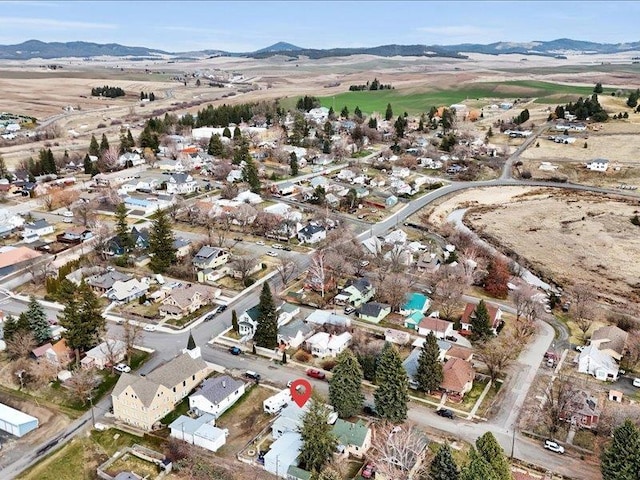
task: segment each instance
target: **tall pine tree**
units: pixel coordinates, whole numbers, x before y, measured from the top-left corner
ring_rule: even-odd
[[[497,479],[502,480],[509,480],[513,479],[509,462],[505,455],[504,451],[491,432],[487,432],[475,441],[478,454],[482,456],[485,461],[489,463]]]
[[[378,387],[374,394],[375,406],[377,411],[381,417],[395,423],[402,423],[407,417],[408,387],[408,380],[406,372],[402,364],[401,358],[396,348],[391,343],[386,343],[384,348],[379,358],[378,365],[376,371],[376,384]]]
[[[392,107],[390,103],[389,102],[386,108],[385,117],[386,122],[387,121],[390,121],[393,117],[393,112]]]
[[[256,330],[254,336],[254,341],[258,346],[274,350],[277,346],[277,317],[275,305],[270,288],[267,282],[264,282],[260,296],[258,308],[258,314]]]
[[[418,360],[418,366],[415,380],[418,384],[420,389],[424,391],[429,392],[436,390],[440,385],[443,379],[443,367],[439,360],[440,350],[435,335],[431,331],[427,336],[421,350]]]
[[[109,143],[105,133],[103,133],[102,136],[99,148],[101,154],[105,152],[109,149]]]
[[[224,146],[218,134],[215,134],[211,136],[208,147],[207,153],[214,156],[219,157],[223,155],[224,151]]]
[[[436,454],[430,466],[429,473],[430,473],[429,480],[458,480],[460,475],[458,467],[452,455],[452,452],[448,442],[440,445]]]
[[[76,355],[76,362],[79,363],[80,359],[80,353],[97,345],[101,337],[105,330],[105,320],[102,314],[99,301],[92,289],[84,281],[76,290],[73,296],[68,297],[64,303],[65,307],[59,316],[60,323],[66,330],[63,335],[66,340],[69,347],[75,351]]]
[[[360,412],[363,404],[364,398],[362,391],[363,372],[357,359],[350,349],[346,349],[338,355],[336,364],[332,371],[332,376],[329,382],[329,402],[341,418],[347,418],[355,415]]]
[[[131,235],[127,219],[128,211],[123,201],[117,205],[115,212],[116,220],[115,232],[120,244],[125,249],[125,253],[133,249],[133,239]]]
[[[613,433],[613,439],[603,452],[601,460],[601,471],[603,480],[637,480],[640,469],[640,429],[628,418],[624,423],[616,428]]]
[[[168,216],[164,210],[158,210],[149,235],[149,246],[148,250],[152,257],[150,263],[150,267],[154,273],[165,273],[172,264],[176,262],[176,250],[173,244],[174,240],[171,225]]]
[[[27,308],[25,312],[24,312],[29,324],[29,328],[33,335],[36,342],[40,345],[45,343],[51,339],[51,330],[44,309],[34,296],[31,296]]]
[[[250,191],[257,194],[261,192],[261,184],[258,173],[258,170],[252,158],[248,158],[250,159],[245,160],[245,165],[243,168],[243,180],[249,183]]]
[[[295,152],[291,152],[290,157],[289,164],[292,176],[296,176],[298,175],[299,167],[297,156]]]
[[[499,476],[498,478],[490,464],[479,454],[472,448],[470,452],[470,463],[464,468],[463,468],[460,476],[460,480],[499,480]]]
[[[472,330],[473,334],[476,339],[483,340],[493,335],[490,323],[489,314],[484,300],[481,299],[473,313],[471,321]]]
[[[329,412],[326,406],[314,395],[311,399],[308,411],[304,414],[300,431],[302,442],[299,458],[302,468],[310,472],[315,476],[320,473],[331,457],[337,445],[337,440],[332,432],[332,426],[328,424],[327,420]]]
[[[3,330],[4,340],[7,342],[11,341],[19,330],[18,319],[12,315],[8,315],[4,321]]]
[[[92,135],[90,142],[88,153],[91,156],[99,157],[100,153],[100,147],[94,135]]]
[[[238,320],[237,313],[235,309],[233,309],[232,312],[231,321],[233,330],[235,333],[239,333],[239,325]]]

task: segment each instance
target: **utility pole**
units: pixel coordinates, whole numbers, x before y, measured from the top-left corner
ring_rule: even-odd
[[[91,394],[88,398],[91,407],[92,425],[95,430],[95,423],[94,406],[92,401],[92,397]]]

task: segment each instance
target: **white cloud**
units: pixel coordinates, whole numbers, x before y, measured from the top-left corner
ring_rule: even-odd
[[[39,28],[51,30],[64,30],[68,29],[91,30],[99,29],[106,30],[113,30],[119,27],[114,24],[87,22],[74,21],[27,17],[0,17],[0,27],[7,28],[21,28],[25,27],[32,28]]]

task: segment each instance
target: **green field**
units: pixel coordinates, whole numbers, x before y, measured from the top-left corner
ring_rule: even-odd
[[[441,89],[425,87],[425,91],[417,93],[404,90],[389,90],[350,92],[345,92],[331,97],[319,97],[322,106],[331,107],[338,113],[346,105],[351,114],[357,105],[366,114],[385,112],[387,104],[391,103],[395,116],[405,112],[415,115],[429,110],[431,106],[446,106],[468,100],[490,99],[494,100],[524,98],[537,98],[536,103],[545,103],[556,104],[593,93],[593,87],[575,86],[537,81],[507,81],[505,82],[481,82],[465,86],[458,89]],[[290,98],[282,101],[282,106],[286,108],[294,108],[297,98]],[[610,94],[610,90],[605,88],[605,95]]]

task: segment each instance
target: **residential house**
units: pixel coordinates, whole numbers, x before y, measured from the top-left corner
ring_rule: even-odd
[[[385,199],[385,207],[387,208],[391,208],[397,204],[398,203],[398,199],[395,195],[391,195]]]
[[[257,322],[259,313],[259,305],[255,305],[255,306],[248,309],[239,316],[238,321],[239,335],[242,337],[247,336],[252,337],[255,332],[257,326]]]
[[[331,357],[335,357],[347,348],[351,341],[352,335],[348,332],[344,332],[338,335],[334,335],[324,332],[318,332],[307,340],[305,343],[307,348],[311,354],[320,358]]]
[[[333,424],[332,432],[338,443],[338,451],[347,456],[353,456],[357,458],[362,458],[367,452],[371,446],[372,436],[372,431],[363,420],[359,419],[354,423],[339,419]]]
[[[187,170],[181,159],[174,160],[168,159],[157,162],[157,166],[160,170],[170,172],[175,172],[177,173],[184,172]]]
[[[311,186],[314,190],[318,187],[320,186],[326,189],[329,183],[328,179],[326,177],[319,175],[320,176],[313,177],[309,182]]]
[[[606,326],[598,329],[592,335],[589,344],[594,345],[601,351],[609,355],[618,361],[620,361],[625,352],[627,340],[628,340],[628,333],[616,326]]]
[[[197,278],[199,283],[206,283],[211,285],[215,285],[218,280],[226,276],[230,273],[230,269],[228,267],[224,267],[219,269],[207,268],[203,270],[198,270],[197,274]]]
[[[132,243],[134,246],[134,248],[142,250],[149,248],[149,231],[146,229],[139,229],[134,226],[131,230],[130,234]]]
[[[415,378],[417,376],[418,364],[418,360],[420,356],[422,348],[416,346],[411,352],[405,359],[402,364],[407,374],[408,378],[409,387],[414,389],[418,389],[419,385]]]
[[[579,373],[587,373],[602,381],[613,381],[617,380],[619,373],[619,366],[613,357],[604,351],[600,351],[596,345],[589,345],[580,353],[577,359]]]
[[[454,394],[462,397],[466,393],[472,389],[475,375],[474,369],[470,363],[458,358],[453,357],[446,361],[443,367],[443,379],[440,386],[442,390],[449,394]]]
[[[65,339],[62,339],[54,343],[47,343],[32,350],[31,355],[39,362],[42,358],[55,366],[62,368],[69,364],[75,354],[68,346]]]
[[[334,313],[330,311],[324,310],[316,310],[309,314],[305,320],[306,322],[311,323],[315,325],[330,325],[347,327],[351,327],[351,322],[350,318],[340,315]]]
[[[406,317],[404,323],[404,327],[413,330],[417,331],[420,323],[425,316],[420,312],[414,312]]]
[[[356,173],[349,169],[342,169],[337,175],[337,179],[345,181],[349,181],[356,177]]]
[[[33,241],[38,239],[39,237],[51,234],[54,232],[54,227],[48,223],[45,219],[40,219],[33,222],[24,224],[24,228],[22,236],[24,241]]]
[[[471,363],[473,356],[473,350],[470,348],[455,344],[451,344],[450,348],[446,351],[445,355],[445,359],[454,358],[458,358]]]
[[[94,236],[92,231],[84,227],[79,226],[70,228],[61,234],[57,235],[57,241],[64,243],[77,244],[81,243],[90,239]]]
[[[357,314],[360,319],[366,321],[373,323],[378,323],[391,313],[391,307],[390,305],[377,302],[369,302],[361,305],[357,310]]]
[[[293,194],[295,191],[295,185],[291,182],[287,181],[280,184],[276,186],[278,194],[282,196],[287,196]]]
[[[326,238],[326,230],[324,226],[318,225],[314,223],[310,223],[306,226],[297,232],[297,236],[300,243],[305,244],[303,243],[314,244],[320,242]]]
[[[439,339],[436,340],[439,350],[439,356],[438,358],[441,363],[448,359],[448,354],[453,346],[451,342]],[[421,349],[424,345],[426,341],[426,338],[417,338],[412,344],[413,347],[417,347]]]
[[[133,275],[126,274],[113,270],[100,274],[92,275],[85,280],[87,284],[93,288],[98,294],[104,294],[113,287],[114,283],[118,281],[125,282],[133,278]]]
[[[595,159],[590,162],[586,164],[587,169],[593,171],[606,172],[609,166],[609,160],[601,158],[597,158],[599,159]]]
[[[288,323],[296,316],[300,313],[300,307],[297,305],[284,302],[276,310],[278,314],[277,323],[278,326],[283,326]]]
[[[196,349],[192,348],[149,373],[145,376],[134,374],[122,373],[111,394],[115,419],[146,430],[151,430],[156,423],[174,409],[175,405],[188,395],[192,390],[206,378],[209,368]]]
[[[245,386],[244,382],[234,379],[226,375],[216,377],[207,379],[203,383],[193,394],[189,396],[189,407],[199,415],[206,413],[210,414],[217,418],[234,404],[245,392]]]
[[[346,285],[334,299],[334,303],[337,305],[349,305],[357,307],[371,300],[375,293],[375,289],[369,280],[363,277],[356,280],[349,280]]]
[[[289,323],[279,328],[277,333],[278,344],[286,347],[287,348],[297,348],[313,334],[314,330],[313,326],[299,319],[293,320]]]
[[[205,414],[195,419],[184,415],[181,415],[169,425],[170,431],[170,437],[175,438],[206,449],[210,451],[215,452],[225,444],[228,433],[228,429],[222,429],[215,427],[215,417],[210,414]]]
[[[362,245],[365,252],[369,255],[373,256],[377,256],[381,252],[382,248],[382,243],[378,237],[371,237],[363,240]]]
[[[220,289],[214,289],[200,285],[188,284],[188,286],[171,289],[167,296],[163,299],[159,310],[161,315],[179,318],[192,313],[204,306],[209,304],[216,297],[221,293]]]
[[[193,258],[192,263],[198,269],[217,268],[227,263],[229,259],[229,252],[223,249],[206,245],[199,250]]]
[[[598,406],[598,401],[597,397],[585,391],[581,390],[575,396],[568,404],[567,411],[561,412],[561,418],[579,427],[590,429],[597,427],[601,412]]]
[[[475,310],[478,305],[471,303],[467,303],[467,304],[461,318],[461,330],[472,331],[472,321],[475,317]],[[489,316],[489,323],[495,335],[497,333],[497,329],[501,323],[502,313],[503,313],[499,306],[495,306],[488,303],[486,305]]]
[[[0,210],[0,237],[7,235],[17,228],[22,227],[25,223],[24,219],[20,216],[16,214],[11,214],[5,207]]]
[[[135,152],[126,152],[119,156],[118,162],[120,166],[125,167],[133,167],[145,164],[145,159],[141,157],[139,153]]]
[[[82,368],[96,368],[101,370],[108,366],[114,365],[120,362],[125,358],[127,350],[126,345],[123,341],[115,339],[108,339],[86,352],[85,357],[80,361]]]
[[[184,173],[174,173],[170,175],[170,176],[166,184],[167,188],[167,193],[172,195],[177,194],[181,195],[193,193],[197,190],[197,183],[190,174]]]
[[[391,232],[384,237],[384,243],[389,244],[399,244],[404,245],[407,241],[408,238],[407,233],[400,229],[396,229]]]
[[[405,345],[410,342],[411,337],[409,333],[407,332],[391,329],[385,329],[385,341],[391,343],[399,345]]]
[[[115,281],[112,286],[106,293],[107,298],[110,300],[121,303],[127,303],[143,296],[148,292],[149,287],[148,283],[133,278],[126,281]]]
[[[262,203],[263,201],[262,197],[258,194],[254,193],[249,190],[246,190],[239,193],[234,199],[235,201],[243,203],[252,205],[256,205]]]
[[[429,333],[433,333],[438,339],[444,339],[449,336],[452,336],[454,331],[452,322],[433,317],[424,317],[418,325],[418,334],[426,337]]]
[[[398,313],[404,316],[408,316],[412,314],[417,312],[423,314],[427,312],[430,306],[430,300],[425,294],[415,292],[408,295],[406,301],[400,308]]]
[[[297,459],[303,444],[302,439],[300,434],[295,432],[286,432],[272,443],[269,450],[264,456],[264,466],[265,470],[281,478],[288,478],[288,468],[297,466]]]
[[[131,214],[146,216],[151,214],[170,205],[170,202],[156,197],[140,198],[129,196],[123,199],[126,208],[131,211]]]
[[[191,242],[185,239],[181,238],[174,238],[172,245],[176,252],[176,258],[179,259],[183,258],[189,254],[191,247]]]

